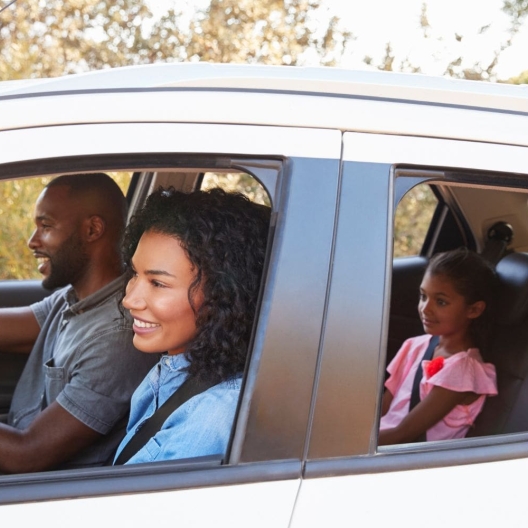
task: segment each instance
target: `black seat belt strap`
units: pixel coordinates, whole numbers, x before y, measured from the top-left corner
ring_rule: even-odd
[[[423,369],[422,364],[423,360],[431,360],[433,357],[435,349],[439,342],[439,336],[432,336],[429,342],[429,344],[422,358],[419,363],[413,382],[413,384],[409,406],[409,413],[420,401],[420,396],[419,391],[420,385],[423,375]],[[415,441],[426,441],[426,437],[425,433]]]
[[[214,386],[217,382],[198,380],[189,376],[176,391],[155,412],[151,417],[144,421],[141,427],[130,440],[121,452],[113,465],[121,465],[125,463],[143,447],[161,428],[168,417],[178,408],[192,397],[205,391]]]

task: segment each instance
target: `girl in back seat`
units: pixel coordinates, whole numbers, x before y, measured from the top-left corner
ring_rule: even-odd
[[[383,397],[379,439],[379,445],[385,445],[421,441],[441,440],[465,437],[483,407],[486,396],[497,395],[497,388],[495,367],[489,363],[484,363],[478,347],[482,345],[490,325],[491,303],[495,288],[495,274],[491,267],[477,254],[464,248],[435,255],[428,264],[421,284],[418,310],[426,335],[407,339],[387,369],[390,375],[385,384],[386,389]]]

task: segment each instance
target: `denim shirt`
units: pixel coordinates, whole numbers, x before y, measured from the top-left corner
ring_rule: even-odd
[[[159,432],[152,438],[129,460],[127,464],[169,460],[225,453],[229,439],[239,397],[242,377],[238,376],[220,383],[193,397],[178,408],[167,419]],[[127,432],[116,453],[116,458],[143,423],[177,390],[187,377],[187,372],[183,370],[189,363],[183,354],[176,355],[164,355],[138,387],[132,397],[130,415]]]

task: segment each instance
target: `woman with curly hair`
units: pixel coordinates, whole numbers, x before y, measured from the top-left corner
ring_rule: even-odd
[[[163,423],[159,431],[125,463],[139,463],[225,453],[236,410],[253,322],[265,255],[269,221],[269,208],[252,203],[241,194],[225,192],[219,189],[182,193],[171,188],[167,190],[160,189],[149,197],[144,208],[135,215],[127,228],[123,244],[124,257],[131,274],[122,303],[133,317],[134,345],[144,353],[163,353],[160,360],[133,394],[127,433],[117,451],[116,458],[118,464],[121,452],[147,420],[189,378],[207,383],[210,388],[192,397],[176,409]]]

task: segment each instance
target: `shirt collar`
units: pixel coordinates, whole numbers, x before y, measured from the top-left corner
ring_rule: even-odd
[[[191,364],[185,356],[185,353],[178,353],[180,354],[171,355],[165,354],[162,356],[161,363],[170,370],[173,371],[181,370],[189,366]]]
[[[111,296],[120,291],[124,291],[125,274],[117,278],[87,297],[79,301],[76,296],[74,289],[71,287],[66,291],[65,295],[69,306],[69,310],[75,314],[80,314],[90,310],[105,301]]]

